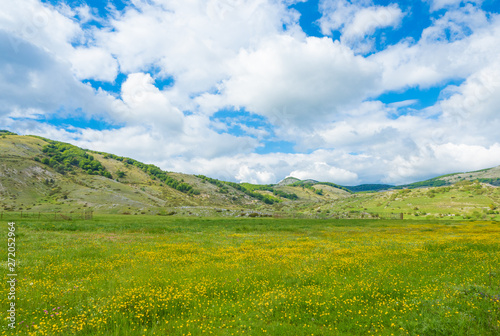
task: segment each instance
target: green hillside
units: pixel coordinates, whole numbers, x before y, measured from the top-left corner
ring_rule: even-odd
[[[89,208],[98,213],[211,216],[247,216],[252,215],[303,216],[325,218],[355,218],[400,217],[402,212],[404,218],[497,218],[500,202],[500,190],[496,186],[500,180],[500,166],[468,173],[450,174],[403,186],[373,184],[345,187],[332,183],[288,177],[277,184],[261,185],[223,181],[202,175],[192,175],[175,172],[166,172],[155,166],[112,154],[82,149],[72,145],[35,136],[20,136],[8,131],[0,131],[0,211],[57,212],[78,212]]]
[[[238,215],[256,212],[260,214],[270,214],[278,208],[293,212],[296,206],[289,203],[305,204],[339,198],[339,194],[332,192],[316,198],[312,193],[288,186],[262,186],[221,181],[200,175],[198,176],[172,172],[166,172],[151,164],[146,164],[130,158],[122,157],[112,154],[82,149],[70,144],[55,141],[35,136],[20,136],[5,130],[0,136],[0,210],[9,211],[71,212],[90,208],[98,212],[128,214],[169,214],[202,215],[220,214]]]
[[[434,219],[438,218],[459,219],[500,219],[499,213],[500,205],[500,188],[475,181],[461,181],[449,186],[412,189],[392,190],[384,192],[366,194],[360,193],[331,204],[324,204],[319,211],[323,216],[344,217],[356,218],[361,217],[369,218],[379,216],[383,217],[392,216],[397,219],[402,213],[405,219]]]
[[[465,181],[475,181],[490,184],[496,186],[500,186],[500,166],[496,166],[498,167],[489,168],[471,172],[457,173],[449,174],[440,176],[423,181],[395,187],[400,189],[403,188],[409,188],[411,189],[425,187],[435,187],[448,186],[458,182]]]

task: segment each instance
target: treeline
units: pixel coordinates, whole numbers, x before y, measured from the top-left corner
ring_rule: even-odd
[[[337,184],[329,182],[318,182],[315,184],[321,185],[325,185],[329,186],[346,191],[350,193],[351,193],[351,190],[343,186],[341,186]]]
[[[218,192],[223,193],[228,193],[229,191],[228,187],[231,187],[242,192],[247,195],[251,197],[259,200],[267,204],[272,204],[280,202],[280,200],[274,197],[256,192],[254,191],[257,190],[268,191],[273,193],[273,195],[293,200],[299,199],[297,195],[293,193],[287,193],[283,191],[274,189],[271,185],[251,185],[251,187],[245,187],[244,185],[236,183],[222,181],[215,179],[202,175],[196,175],[197,177],[206,181],[218,187],[219,187]]]
[[[273,193],[273,195],[292,200],[294,200],[298,199],[298,196],[294,193],[288,193],[281,190],[275,189],[273,185],[256,185],[248,184],[248,188],[245,183],[244,185],[242,186],[251,191],[259,190],[263,191],[267,191]]]
[[[411,189],[429,187],[440,187],[450,185],[451,183],[441,179],[435,178],[437,179],[432,179],[424,181],[412,183],[407,185],[398,186],[394,187],[394,189],[398,189],[409,188]]]
[[[271,204],[278,203],[281,201],[280,200],[273,197],[252,191],[239,184],[232,182],[223,182],[226,184],[244,193],[249,196],[259,200],[265,203],[266,204]]]
[[[292,200],[297,200],[298,198],[298,196],[294,193],[287,193],[281,190],[274,189],[273,192],[273,194],[280,197],[285,198]]]
[[[481,183],[486,183],[495,186],[500,186],[500,178],[478,178],[477,181],[479,181]]]
[[[50,166],[58,172],[62,174],[73,171],[75,167],[79,167],[87,173],[91,175],[100,175],[109,178],[113,178],[110,172],[86,150],[70,144],[51,140],[41,137],[37,137],[49,143],[42,148],[43,153],[49,157],[40,158],[35,156],[34,160]],[[102,152],[93,152],[101,155],[105,158],[111,158],[124,163],[136,166],[153,178],[159,180],[168,186],[184,193],[191,195],[197,195],[201,193],[189,184],[173,178],[156,166],[151,164],[145,164],[136,160]]]
[[[222,181],[215,179],[202,175],[194,175],[197,177],[214,185],[218,187],[219,188],[217,191],[217,192],[226,194],[227,192],[228,194],[229,190],[227,186]]]
[[[109,159],[113,159],[122,162],[126,164],[132,165],[140,169],[147,174],[153,178],[159,180],[168,186],[181,192],[191,195],[199,195],[200,191],[194,188],[189,184],[183,181],[180,181],[170,176],[165,172],[158,167],[152,164],[145,164],[136,160],[129,158],[118,156],[113,154],[103,153],[97,152],[103,155],[104,158]]]
[[[84,150],[76,146],[70,144],[44,139],[49,143],[42,148],[42,150],[48,157],[40,158],[35,156],[34,160],[38,161],[51,167],[61,174],[73,171],[75,167],[79,167],[87,173],[91,175],[100,175],[108,178],[112,178],[112,176],[100,162]]]
[[[347,186],[343,187],[353,192],[362,192],[379,191],[394,188],[394,185],[378,184],[362,184],[364,185],[352,186]]]
[[[307,183],[303,183],[303,181],[299,181],[301,182],[296,182],[291,185],[292,186],[296,186],[311,190],[312,191],[318,195],[322,196],[323,194],[323,190],[314,188],[313,184],[311,183],[305,182]]]
[[[321,189],[317,189],[312,185],[324,185],[329,186],[352,193],[353,192],[345,187],[329,182],[320,182],[302,181],[298,181],[290,185],[300,187],[311,190],[312,191],[321,196],[322,196],[324,191]]]
[[[11,132],[7,130],[0,130],[0,135],[19,135],[13,132]]]

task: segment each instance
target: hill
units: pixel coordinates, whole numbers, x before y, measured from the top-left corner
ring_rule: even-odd
[[[500,166],[496,166],[498,167],[489,168],[471,172],[457,173],[449,174],[440,176],[423,181],[409,184],[405,185],[398,186],[395,188],[409,188],[411,189],[425,187],[433,187],[448,186],[458,182],[465,181],[476,181],[489,184],[496,186],[500,186]]]
[[[333,183],[289,177],[276,184],[262,185],[222,181],[202,175],[192,175],[174,172],[167,172],[151,164],[146,164],[130,158],[79,148],[73,145],[35,136],[20,136],[8,131],[0,131],[0,211],[61,212],[76,212],[88,209],[102,213],[210,216],[273,215],[293,216],[302,215],[322,218],[339,217],[364,217],[398,216],[402,213],[407,218],[447,217],[462,218],[497,218],[500,202],[500,190],[496,186],[500,184],[500,166],[468,173],[449,174],[424,181],[402,186],[371,184],[356,186],[341,186]]]
[[[4,130],[0,135],[0,210],[69,212],[92,208],[95,212],[135,214],[140,213],[163,214],[188,214],[206,215],[215,213],[232,215],[251,212],[270,213],[278,209],[285,211],[295,208],[299,204],[331,200],[349,195],[342,191],[332,189],[320,197],[311,190],[304,191],[299,187],[240,184],[213,179],[202,175],[197,176],[173,172],[166,172],[155,166],[112,154],[82,149],[73,145],[35,136],[21,136]]]

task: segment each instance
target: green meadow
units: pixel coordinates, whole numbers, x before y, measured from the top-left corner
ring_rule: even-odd
[[[338,220],[259,218],[185,218],[179,217],[97,215],[91,220],[52,221],[43,219],[11,217],[4,213],[0,232],[3,236],[2,259],[2,335],[239,335],[500,335],[500,225],[495,221],[391,220]],[[7,327],[7,221],[16,221],[16,308],[16,329]]]
[[[334,202],[324,204],[319,207],[317,214],[327,216],[338,213],[346,213],[351,212],[386,215],[403,213],[405,219],[438,219],[442,218],[455,219],[500,220],[500,189],[492,186],[470,181],[462,181],[453,185],[434,188],[404,189],[373,193],[358,193],[350,197],[341,199]]]

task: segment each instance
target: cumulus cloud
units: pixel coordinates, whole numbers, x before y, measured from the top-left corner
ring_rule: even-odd
[[[496,143],[488,147],[460,144],[445,143],[447,144],[435,145],[427,147],[422,147],[419,155],[415,155],[405,158],[401,156],[396,156],[390,163],[393,168],[388,171],[382,182],[401,184],[410,181],[415,181],[424,177],[430,178],[440,174],[455,172],[471,171],[491,167],[498,165],[498,157],[500,153],[500,145]]]
[[[114,100],[111,96],[103,92],[96,92],[90,87],[75,79],[72,74],[69,64],[59,61],[54,55],[39,47],[16,37],[4,30],[0,30],[0,69],[0,114],[22,116],[27,117],[35,115],[53,114],[57,112],[63,115],[75,114],[75,110],[84,110],[88,115],[107,116],[107,110],[111,108]]]
[[[449,34],[451,25],[457,29],[456,21],[450,19],[456,15],[445,16],[442,21],[438,20],[435,24],[425,30],[422,34],[422,39],[415,43],[404,41],[385,49],[367,58],[383,66],[382,84],[381,88],[386,91],[393,90],[399,90],[409,87],[415,87],[428,88],[453,79],[466,78],[478,70],[496,60],[500,52],[500,21],[496,15],[487,21],[484,17],[484,12],[469,8],[464,8],[456,16],[461,23],[468,22],[467,27],[462,27],[468,33],[456,34],[451,39],[442,39]]]
[[[396,3],[388,6],[373,6],[371,1],[363,0],[355,0],[351,1],[343,0],[324,0],[319,3],[322,15],[319,21],[322,32],[326,35],[330,35],[336,31],[341,31],[341,42],[348,45],[356,51],[362,53],[372,52],[374,40],[370,38],[377,29],[389,27],[397,27],[400,23],[404,14]]]
[[[263,38],[283,31],[283,24],[289,24],[292,31],[296,18],[293,13],[283,3],[258,0],[202,1],[157,1],[139,1],[112,19],[109,24],[112,29],[100,31],[95,34],[96,44],[116,56],[123,72],[130,73],[149,70],[152,66],[160,69],[158,76],[173,76],[180,91],[187,95],[213,89],[218,82],[227,77],[227,63],[242,49],[251,48]]]
[[[181,111],[170,103],[167,96],[156,87],[150,74],[139,73],[129,74],[126,81],[122,84],[121,97],[127,108],[123,110],[121,115],[116,117],[131,125],[150,124],[163,129],[172,132],[179,131],[183,129],[184,116]]]
[[[306,177],[310,178],[317,173],[321,174],[320,178],[324,178],[329,181],[335,181],[346,184],[356,184],[359,180],[357,174],[336,166],[343,159],[348,159],[348,155],[344,155],[337,151],[330,151],[320,150],[314,152],[309,155],[301,154],[293,154],[277,153],[260,155],[256,154],[227,156],[223,156],[211,159],[207,159],[195,158],[188,162],[177,161],[179,166],[189,166],[189,172],[194,173],[200,173],[215,177],[224,180],[264,184],[275,183],[287,176]]]
[[[440,103],[443,113],[441,118],[441,122],[453,125],[453,128],[458,131],[452,141],[460,143],[461,140],[468,139],[471,144],[487,146],[493,140],[497,140],[496,136],[500,119],[498,112],[498,107],[500,103],[500,58],[495,62],[490,64],[474,73],[460,86],[451,88],[448,92],[450,97],[444,100]]]
[[[36,0],[26,0],[13,2],[2,0],[2,12],[0,15],[0,28],[8,32],[13,37],[12,46],[15,50],[22,41],[28,42],[59,57],[64,58],[72,52],[71,42],[83,41],[84,37],[84,33],[79,24],[62,14],[55,8],[44,4]]]
[[[220,104],[243,107],[249,111],[267,117],[274,125],[308,125],[336,113],[341,107],[359,102],[375,89],[379,75],[379,69],[377,65],[353,54],[351,50],[339,43],[326,38],[317,38],[311,37],[301,40],[285,35],[280,35],[272,39],[267,40],[254,51],[242,51],[231,65],[232,69],[230,79],[223,81],[220,87],[222,94]]]
[[[76,78],[81,80],[86,79],[90,79],[107,82],[113,82],[117,76],[118,72],[118,65],[116,59],[109,53],[102,49],[94,47],[77,47],[69,57],[69,61],[71,62]]]
[[[135,1],[120,11],[109,8],[108,16],[101,17],[89,6],[52,5],[33,0],[23,0],[3,5],[0,20],[0,123],[15,131],[40,135],[157,164],[168,170],[205,174],[227,180],[261,183],[274,183],[289,175],[346,184],[378,182],[405,183],[442,173],[482,168],[499,163],[497,127],[500,123],[497,111],[500,101],[500,20],[497,14],[483,12],[479,2],[443,0],[431,1],[432,24],[424,29],[419,40],[402,39],[379,51],[373,49],[374,37],[380,29],[404,25],[405,14],[396,3],[381,7],[368,0],[325,0],[320,2],[322,38],[307,36],[299,25],[299,13],[288,6],[296,1],[239,0]],[[70,115],[104,120],[114,125],[113,129],[97,130],[78,126],[59,128],[42,121],[52,116],[65,117]],[[442,90],[437,103],[420,109],[418,99],[403,94],[408,88]],[[256,154],[269,140],[293,142],[295,153]],[[116,88],[110,93],[81,82],[89,79],[105,82]],[[379,95],[402,95],[401,100],[385,105]],[[238,118],[238,113],[246,113],[257,122]],[[217,118],[219,111],[236,117]],[[341,39],[335,42],[331,37],[338,33]],[[168,78],[165,88],[158,84]]]
[[[476,0],[478,1],[470,0],[466,1],[462,0],[427,0],[430,4],[431,11],[436,11],[445,8],[451,8],[456,7],[463,3],[474,3],[478,4],[482,3],[482,0]]]
[[[460,40],[487,26],[488,26],[488,19],[485,12],[471,4],[468,4],[463,7],[447,11],[446,13],[434,21],[433,25],[427,28],[423,31],[421,40],[429,43],[455,41]]]
[[[364,38],[366,35],[370,35],[374,33],[376,29],[386,27],[392,27],[397,26],[400,22],[403,14],[398,6],[394,4],[386,7],[376,6],[362,9],[356,12],[351,22],[343,28],[343,37],[349,40],[352,39]]]
[[[315,162],[306,167],[300,170],[293,170],[289,175],[300,179],[315,179],[321,181],[337,181],[342,184],[355,184],[359,181],[357,174],[341,168],[331,166],[324,162]]]

